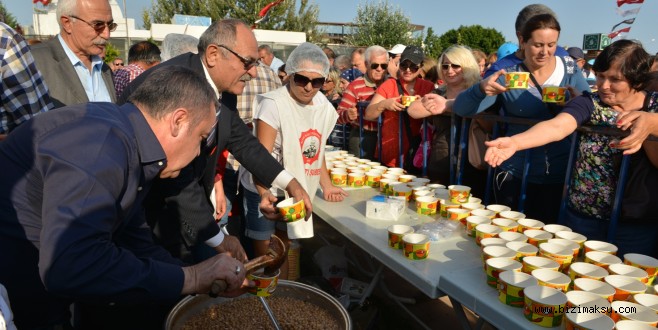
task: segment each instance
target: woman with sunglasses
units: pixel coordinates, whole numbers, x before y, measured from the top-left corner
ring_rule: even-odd
[[[561,28],[555,17],[549,14],[539,14],[529,19],[520,32],[520,47],[524,54],[523,62],[502,69],[461,93],[455,100],[452,108],[455,113],[462,116],[470,116],[490,108],[503,116],[539,120],[546,120],[555,117],[561,110],[562,106],[551,103],[543,103],[541,90],[547,86],[571,87],[577,93],[590,90],[586,81],[572,58],[567,55],[563,57],[555,55]],[[569,153],[570,139],[566,138],[529,151],[529,159],[530,165],[527,180],[526,199],[523,210],[527,216],[549,223],[556,222],[560,204]],[[518,153],[495,170],[493,187],[495,202],[520,210],[519,200],[525,161],[525,153]],[[505,72],[529,72],[531,78],[526,89],[507,89],[505,81]],[[527,130],[529,125],[505,124],[503,130],[505,135],[513,135]]]
[[[324,156],[326,142],[337,120],[337,112],[323,94],[319,93],[329,72],[329,62],[324,52],[316,45],[304,42],[292,51],[286,62],[286,71],[290,78],[289,84],[268,93],[257,95],[254,101],[254,133],[263,145],[300,183],[310,196],[315,196],[318,188],[322,187],[323,197],[329,201],[341,202],[346,194],[341,188],[333,186],[327,171]],[[268,249],[270,236],[275,233],[289,246],[290,240],[313,237],[313,224],[311,215],[307,215],[307,219],[289,223],[268,221],[259,211],[259,203],[266,199],[273,203],[285,197],[284,191],[275,188],[267,189],[254,183],[249,173],[241,169],[241,182],[245,189],[245,207],[247,223],[246,236],[252,238],[255,256],[265,255]],[[287,279],[287,260],[281,268],[280,278]]]
[[[441,97],[448,99],[455,99],[458,94],[480,81],[480,69],[477,62],[470,49],[464,46],[455,45],[448,48],[441,56],[437,67],[439,71],[439,78],[445,83],[438,88],[412,103],[408,110],[409,115],[414,118],[420,119],[432,116],[429,120],[433,131],[428,163],[428,175],[431,180],[436,180],[440,183],[449,183],[450,166],[449,157],[450,137],[451,117],[442,115],[436,115],[431,111],[435,109],[434,102]]]
[[[342,90],[340,86],[340,73],[336,68],[331,68],[328,75],[326,80],[322,87],[322,91],[329,101],[331,103],[337,106],[342,96]]]
[[[401,56],[397,79],[388,79],[379,86],[370,104],[366,109],[364,119],[376,121],[378,117],[382,116],[382,127],[381,132],[382,140],[381,161],[385,166],[397,167],[403,165],[398,162],[399,154],[406,155],[411,146],[408,136],[412,136],[412,141],[419,137],[421,121],[409,117],[406,111],[408,105],[402,104],[401,96],[421,97],[430,92],[434,87],[433,83],[424,80],[419,77],[419,70],[424,58],[423,52],[419,47],[411,45],[406,47]],[[404,157],[403,162],[411,166],[412,157]],[[402,139],[402,151],[399,147],[400,134]],[[402,132],[399,128],[401,119],[403,119]]]

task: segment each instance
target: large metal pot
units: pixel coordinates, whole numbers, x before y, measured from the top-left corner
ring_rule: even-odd
[[[312,303],[326,310],[347,330],[352,330],[352,325],[351,320],[347,311],[335,298],[321,290],[303,283],[284,280],[279,280],[276,291],[272,294],[273,296],[290,297],[301,299],[307,302]],[[253,297],[253,295],[247,294],[234,298],[226,298],[222,297],[212,298],[207,295],[202,295],[188,296],[182,300],[172,309],[167,318],[165,325],[165,330],[174,330],[181,329],[183,324],[191,317],[201,312],[212,305],[227,303],[235,299]]]

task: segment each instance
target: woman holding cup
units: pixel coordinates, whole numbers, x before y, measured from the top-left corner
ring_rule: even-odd
[[[578,152],[569,190],[567,194],[566,225],[575,231],[584,235],[590,240],[605,240],[614,197],[622,154],[633,154],[622,206],[621,220],[617,228],[615,241],[619,256],[629,252],[652,254],[658,229],[658,217],[655,212],[655,206],[658,201],[653,191],[658,183],[658,145],[650,140],[626,145],[613,136],[596,134],[583,134],[580,138]],[[489,148],[484,159],[493,166],[498,166],[511,157],[516,151],[539,146],[562,139],[584,124],[607,127],[619,127],[625,130],[634,128],[635,122],[623,118],[638,118],[658,112],[658,92],[648,92],[643,89],[647,85],[651,57],[637,41],[619,40],[604,49],[597,58],[593,67],[596,74],[597,93],[586,93],[573,99],[556,118],[539,123],[523,133],[486,142]]]
[[[333,185],[327,171],[324,156],[325,144],[337,120],[336,111],[323,94],[319,92],[326,80],[329,70],[329,62],[323,51],[316,45],[304,42],[292,51],[286,63],[286,71],[290,77],[290,83],[276,90],[263,94],[257,95],[254,101],[254,133],[260,141],[284,167],[289,172],[298,180],[310,196],[314,196],[318,187],[322,188],[324,198],[329,201],[342,201],[347,194],[340,188]],[[275,188],[269,190],[253,182],[250,174],[241,168],[241,182],[245,189],[245,207],[247,222],[246,236],[253,239],[255,256],[263,255],[268,251],[270,237],[274,232],[289,246],[289,239],[307,238],[313,236],[312,218],[288,223],[268,221],[259,211],[259,204],[263,200],[273,201],[284,196],[282,191]],[[281,278],[287,279],[287,262],[281,267]]]
[[[464,116],[473,115],[489,109],[496,111],[507,117],[544,120],[550,119],[559,113],[561,106],[553,103],[544,103],[540,90],[545,86],[572,86],[575,92],[590,91],[589,86],[572,58],[568,56],[561,57],[555,55],[561,28],[555,17],[549,14],[542,14],[531,17],[519,32],[519,46],[524,55],[523,62],[502,69],[460,94],[451,106],[456,114]],[[524,213],[530,218],[539,219],[548,223],[556,223],[561,197],[570,143],[567,138],[536,149],[530,155],[530,166],[528,176],[527,198],[524,207]],[[496,203],[516,207],[518,204],[525,154],[520,154],[513,157],[495,172],[494,194]],[[506,73],[525,72],[530,79],[524,84],[516,84],[525,88],[508,88],[505,79]],[[528,125],[507,124],[507,134],[511,135],[528,130]]]

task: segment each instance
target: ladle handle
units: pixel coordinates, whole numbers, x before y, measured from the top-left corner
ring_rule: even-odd
[[[268,316],[272,322],[276,330],[281,330],[281,327],[274,315],[269,305],[265,299],[265,298],[261,296],[257,297],[259,298]]]
[[[228,285],[226,281],[222,279],[216,279],[218,280],[214,280],[211,286],[211,289],[209,293],[209,296],[214,298],[216,297],[227,289]]]

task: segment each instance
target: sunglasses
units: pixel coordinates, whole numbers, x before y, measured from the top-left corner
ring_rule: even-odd
[[[327,79],[323,77],[311,79],[305,76],[295,73],[293,77],[293,80],[297,86],[302,87],[303,87],[307,86],[310,82],[312,87],[318,89],[322,87],[326,80]]]
[[[455,64],[442,64],[441,67],[442,69],[447,71],[450,68],[454,69],[452,70],[457,70],[461,69],[461,65]]]
[[[76,16],[72,15],[68,16],[70,17],[79,20],[85,23],[91,27],[99,34],[103,32],[106,26],[110,30],[108,31],[113,32],[117,29],[118,25],[118,24],[112,21],[106,22],[101,21],[97,21],[89,22]]]
[[[383,70],[387,70],[388,66],[388,64],[386,63],[371,63],[370,66],[371,69],[374,70],[378,69],[380,66],[382,69]]]
[[[213,44],[219,47],[223,48],[225,49],[234,55],[242,62],[244,66],[244,70],[249,70],[254,67],[258,65],[260,61],[259,59],[252,59],[246,58],[243,56],[239,54],[230,48],[222,44]]]
[[[419,70],[419,66],[414,64],[404,63],[399,65],[399,67],[401,71],[405,71],[408,69],[413,73],[417,72]]]
[[[114,63],[115,66],[124,66],[124,63]]]

